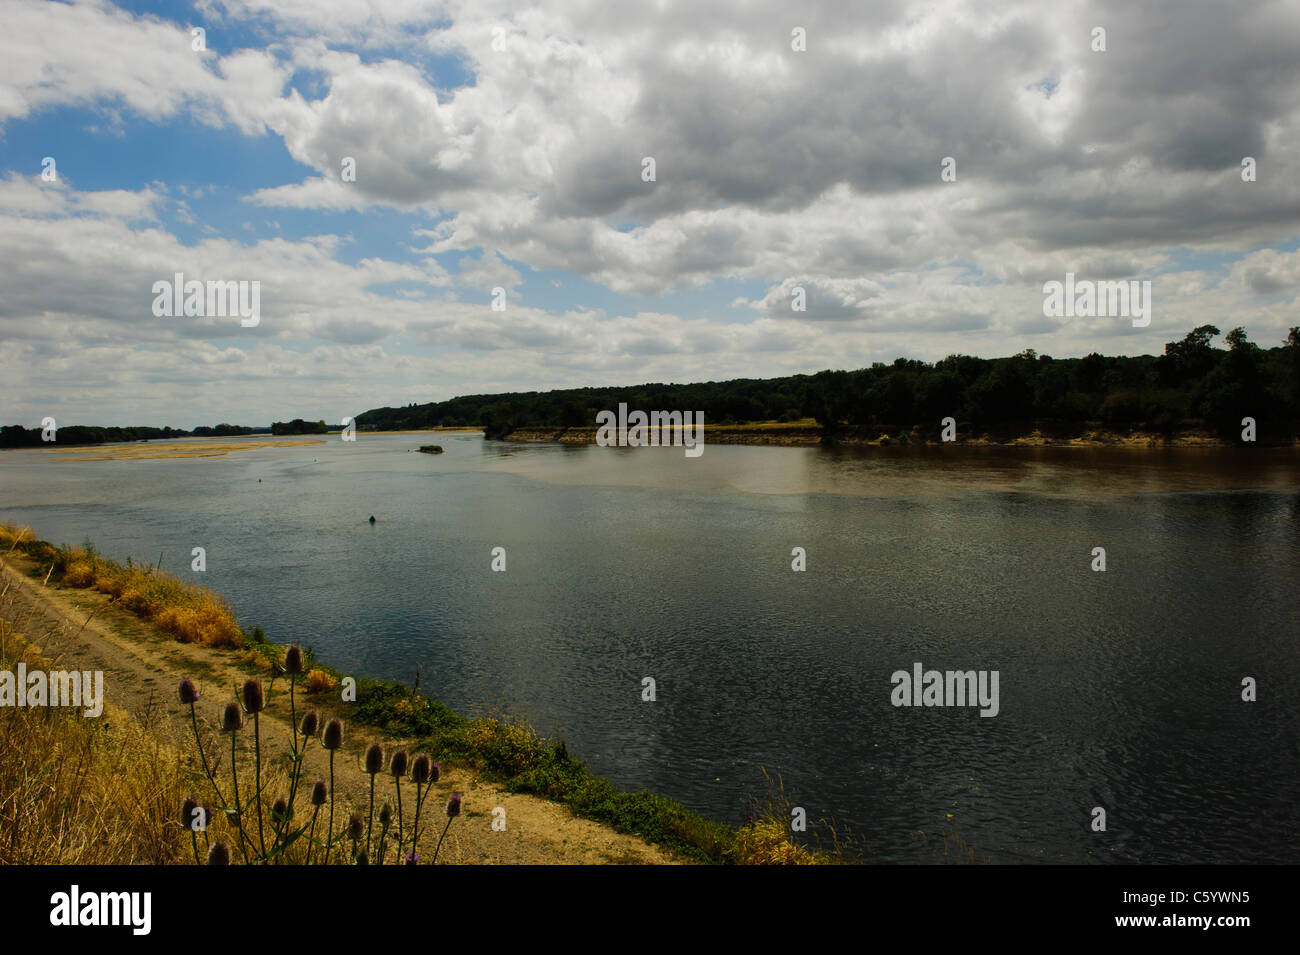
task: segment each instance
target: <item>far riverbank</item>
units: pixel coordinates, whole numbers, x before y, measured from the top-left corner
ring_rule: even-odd
[[[1156,448],[1179,447],[1236,447],[1235,443],[1222,440],[1206,428],[1188,428],[1165,434],[1136,430],[1126,430],[1092,427],[1069,431],[1044,424],[1025,430],[994,430],[964,429],[959,425],[953,442],[942,442],[938,427],[931,432],[883,428],[862,433],[838,434],[829,440],[825,430],[810,418],[793,422],[761,422],[741,424],[704,424],[705,443],[802,447],[832,444],[845,446],[878,447],[951,444],[974,447],[1072,447],[1095,448],[1109,447]],[[550,441],[574,445],[595,444],[598,427],[517,427],[503,438],[512,441]],[[1298,447],[1300,440],[1288,444],[1260,446]]]

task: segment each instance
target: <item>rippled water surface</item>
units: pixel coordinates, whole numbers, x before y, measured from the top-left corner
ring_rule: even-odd
[[[1010,449],[846,450],[711,446],[696,460],[675,449],[610,449],[483,441],[478,435],[442,435],[443,456],[412,453],[427,435],[361,435],[357,442],[263,449],[207,459],[70,461],[49,450],[0,453],[0,514],[60,543],[92,539],[106,555],[162,562],[230,596],[244,625],[261,624],[276,641],[302,640],[342,670],[409,681],[419,662],[425,686],[453,706],[522,715],[621,786],[654,788],[718,819],[738,822],[765,788],[763,769],[781,777],[792,801],[853,831],[875,862],[943,858],[938,832],[947,827],[994,860],[1071,862],[1300,861],[1300,456],[1295,451]],[[1000,714],[982,719],[974,708],[893,708],[890,675],[919,661],[927,668],[1000,671]],[[207,548],[207,574],[188,573],[190,547]],[[1107,808],[1108,832],[1089,831],[1092,807]],[[1259,680],[1259,702],[1240,701],[1244,676]],[[491,548],[507,548],[507,572],[490,572]],[[807,549],[807,573],[790,571],[794,546]],[[641,702],[642,677],[657,680],[657,701]],[[1093,573],[1091,550],[1106,548],[1107,572]]]

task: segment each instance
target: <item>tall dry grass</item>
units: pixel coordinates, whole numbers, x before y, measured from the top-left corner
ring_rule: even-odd
[[[738,829],[735,850],[735,862],[741,865],[813,865],[826,862],[827,858],[812,852],[795,842],[791,835],[791,811],[794,807],[784,789],[783,780],[778,776],[774,781],[764,768],[762,772],[768,786],[768,795],[762,803],[754,802],[751,817]]]
[[[125,566],[101,557],[91,548],[78,548],[67,551],[62,581],[66,586],[92,588],[116,598],[121,606],[148,620],[180,641],[216,646],[238,647],[243,643],[242,633],[236,622],[234,612],[224,598],[214,592],[155,567],[137,565],[130,562]]]
[[[4,750],[0,760],[0,864],[161,864],[176,861],[183,840],[177,813],[186,789],[179,750],[161,741],[150,727],[107,705],[99,718],[86,718],[81,710],[56,707],[22,708],[0,706],[0,736]],[[45,657],[16,630],[11,597],[6,589],[0,597],[0,669],[13,671],[23,661],[29,669],[62,669],[58,661]]]
[[[220,840],[231,846],[238,832],[202,776],[198,775],[177,728],[169,723],[160,701],[150,701],[138,718],[108,702],[99,718],[86,717],[81,708],[0,706],[0,865],[63,864],[184,864],[205,861],[211,844]],[[65,662],[57,651],[67,635],[50,625],[42,628],[33,607],[21,609],[4,574],[0,574],[0,669],[15,672],[20,661],[32,670],[85,669],[74,662]],[[182,808],[189,797],[210,810],[206,830],[194,832]],[[204,737],[214,749],[214,770],[229,773],[215,735],[205,728]],[[286,774],[278,767],[268,767],[263,782],[271,790],[285,786]],[[240,772],[240,783],[250,792],[255,791],[252,769]]]
[[[92,589],[108,594],[121,606],[150,622],[180,641],[223,647],[237,647],[243,644],[243,636],[229,603],[219,594],[156,567],[128,562],[124,565],[101,556],[92,546],[55,548],[35,540],[31,528],[5,523],[0,525],[0,546],[9,551],[18,549],[42,563],[49,562],[51,572],[66,586]]]
[[[866,847],[851,831],[833,818],[805,819],[808,830],[801,843],[795,840],[791,828],[795,804],[785,789],[783,779],[779,774],[775,778],[765,769],[761,769],[768,791],[763,801],[751,800],[752,814],[738,830],[734,862],[744,865],[781,865],[862,864],[867,861]]]

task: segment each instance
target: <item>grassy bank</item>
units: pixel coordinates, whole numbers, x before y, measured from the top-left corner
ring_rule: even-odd
[[[511,792],[538,796],[568,807],[576,815],[637,836],[700,862],[751,864],[826,861],[829,857],[794,844],[788,835],[788,809],[768,801],[755,807],[754,819],[738,829],[704,818],[678,802],[648,791],[623,792],[569,754],[563,740],[547,740],[522,721],[461,715],[426,695],[398,683],[359,679],[356,704],[338,704],[326,690],[337,687],[344,674],[316,660],[313,649],[306,647],[306,690],[317,697],[312,704],[327,712],[333,707],[351,723],[373,727],[391,738],[410,739],[442,761],[474,771]],[[275,677],[282,672],[285,648],[270,641],[260,628],[241,628],[230,605],[219,595],[151,565],[114,562],[97,553],[93,546],[68,547],[37,540],[29,529],[0,524],[0,549],[20,552],[34,561],[36,576],[74,588],[92,589],[109,595],[120,606],[179,640],[230,654],[247,672]]]
[[[181,641],[217,647],[239,647],[245,638],[228,603],[217,594],[150,565],[139,565],[130,560],[124,565],[101,557],[91,544],[79,548],[59,547],[35,539],[29,528],[0,525],[0,545],[18,550],[49,568],[47,578],[71,587],[93,589],[111,596],[123,607]]]

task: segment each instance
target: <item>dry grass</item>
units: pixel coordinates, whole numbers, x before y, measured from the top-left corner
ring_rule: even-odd
[[[82,710],[57,707],[22,708],[0,707],[0,735],[3,739],[4,758],[0,760],[0,864],[164,864],[179,860],[183,834],[178,818],[186,787],[180,750],[160,739],[151,727],[108,705],[99,718],[85,717]],[[21,661],[30,669],[61,669],[60,662],[46,658],[14,628],[16,615],[6,594],[0,598],[0,668],[14,670]]]
[[[151,622],[180,641],[213,646],[237,647],[242,645],[243,637],[233,611],[225,599],[209,589],[191,583],[158,568],[130,564],[125,566],[101,557],[91,549],[70,549],[65,552],[62,582],[67,586],[94,589],[110,595],[124,608]]]
[[[795,842],[791,834],[792,812],[796,807],[785,791],[782,776],[773,777],[763,768],[768,794],[762,803],[754,802],[752,815],[737,832],[736,863],[746,865],[790,865],[863,864],[868,860],[865,845],[847,828],[838,823],[834,818],[807,819],[806,846]]]
[[[737,863],[743,865],[811,865],[825,863],[828,859],[797,844],[791,839],[792,802],[787,796],[780,775],[775,780],[763,769],[769,792],[763,805],[755,805],[753,817],[738,829],[735,855]]]
[[[333,676],[321,669],[311,669],[306,676],[306,688],[308,693],[314,693],[335,688],[339,683]]]
[[[19,525],[9,522],[0,522],[0,545],[9,545],[5,549],[10,551],[24,540],[29,541],[36,539],[32,527]]]
[[[738,833],[736,850],[738,863],[744,865],[814,865],[819,861],[805,849],[790,842],[787,822],[764,819],[752,821],[741,827]]]
[[[150,700],[139,718],[107,702],[100,717],[87,717],[81,708],[0,706],[0,865],[39,865],[192,864],[206,861],[209,844],[221,839],[231,848],[233,861],[242,861],[238,834],[200,770],[192,735],[176,737],[159,702]],[[19,629],[32,626],[32,614],[18,610],[8,587],[0,583],[0,669],[14,671],[22,661],[30,671],[75,668],[41,648],[58,646],[67,636],[52,629],[26,636]],[[225,795],[231,793],[230,738],[201,723],[204,750]],[[287,762],[267,759],[262,768],[264,815],[270,837],[270,806],[276,797],[288,792]],[[246,801],[255,789],[251,738],[240,732],[237,742],[241,794]],[[190,796],[213,813],[206,832],[191,833],[182,820],[182,806]],[[300,861],[306,855],[306,844],[291,846],[283,861]],[[252,805],[245,809],[246,825],[256,826]],[[0,542],[17,531],[0,527]]]

